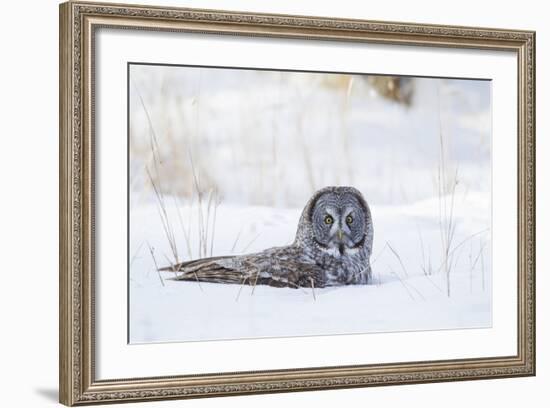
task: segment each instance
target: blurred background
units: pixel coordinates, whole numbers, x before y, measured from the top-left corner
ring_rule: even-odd
[[[203,191],[214,191],[219,202],[274,207],[301,207],[316,189],[329,185],[352,185],[361,190],[371,204],[401,205],[436,196],[442,187],[446,192],[456,183],[464,191],[490,192],[491,102],[491,81],[271,71],[148,65],[131,65],[129,91],[130,119],[130,176],[131,206],[153,199],[153,183],[164,193],[178,196],[184,201],[191,199],[197,180]]]

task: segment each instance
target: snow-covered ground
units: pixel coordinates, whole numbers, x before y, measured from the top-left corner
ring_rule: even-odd
[[[446,295],[446,274],[437,271],[442,261],[439,226],[437,201],[430,200],[403,207],[377,205],[372,208],[375,230],[373,265],[374,281],[372,285],[316,289],[314,294],[307,289],[285,289],[257,286],[254,291],[249,286],[173,281],[171,272],[158,274],[155,264],[166,265],[172,254],[162,228],[155,202],[133,211],[131,219],[130,274],[130,339],[131,343],[229,339],[262,337],[320,335],[390,331],[447,329],[489,327],[491,323],[491,276],[490,253],[488,248],[489,232],[481,227],[487,220],[475,214],[484,214],[483,195],[470,194],[457,203],[455,215],[458,227],[453,247],[456,255],[450,275],[450,296]],[[271,246],[288,244],[292,240],[301,210],[222,205],[218,207],[213,254],[224,254],[254,252]],[[198,207],[186,205],[180,208],[180,215],[194,214],[191,232],[195,231]],[[176,221],[174,227],[176,241],[182,243],[180,249],[185,259],[185,238]],[[174,205],[169,205],[167,211],[175,221],[178,215]]]

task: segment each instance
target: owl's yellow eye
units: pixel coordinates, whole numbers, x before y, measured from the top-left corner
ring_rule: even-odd
[[[347,224],[351,224],[353,221],[353,217],[350,215],[349,214],[346,218],[346,222]]]
[[[324,219],[325,224],[329,225],[333,223],[334,221],[333,217],[329,215],[326,215]]]

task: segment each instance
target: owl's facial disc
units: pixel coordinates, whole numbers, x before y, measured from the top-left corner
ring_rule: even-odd
[[[336,257],[353,254],[358,250],[365,238],[364,226],[365,222],[364,214],[360,205],[353,196],[345,197],[339,197],[335,200],[333,196],[320,197],[313,210],[312,219],[315,240],[321,250]]]
[[[344,220],[349,219],[342,211],[337,210],[338,214],[336,217],[339,223],[335,223],[329,232],[329,243],[328,247],[332,249],[337,250],[337,254],[341,256],[346,254],[347,250],[354,247],[355,245],[351,235],[350,225]]]

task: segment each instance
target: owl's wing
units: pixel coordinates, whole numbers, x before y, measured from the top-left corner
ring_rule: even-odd
[[[182,263],[159,269],[163,271],[172,271],[176,273],[175,280],[207,282],[231,284],[266,285],[277,287],[288,287],[292,288],[305,287],[323,287],[325,283],[323,270],[317,265],[301,261],[291,247],[280,247],[255,254],[235,256],[225,256],[206,258]]]
[[[161,271],[171,271],[177,273],[173,280],[225,283],[242,283],[246,276],[245,271],[239,266],[240,262],[235,260],[239,256],[221,256],[217,257],[204,258],[181,263],[158,269]]]
[[[287,259],[279,259],[271,263],[265,274],[260,272],[260,283],[278,287],[283,287],[298,288],[302,287],[311,288],[313,287],[318,288],[325,286],[325,274],[322,268],[318,265],[303,261],[298,258],[289,258]]]

